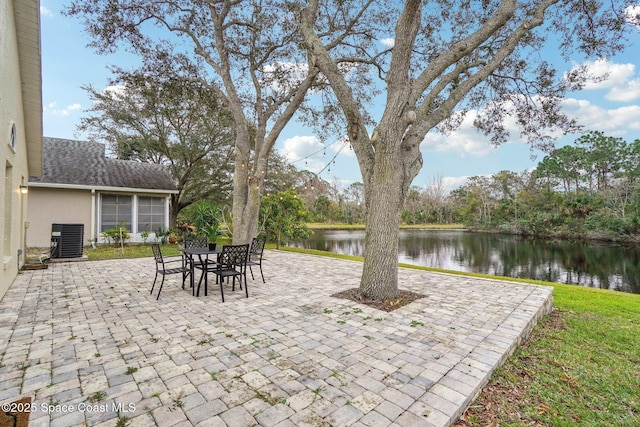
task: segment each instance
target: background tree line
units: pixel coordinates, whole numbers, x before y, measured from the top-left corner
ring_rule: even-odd
[[[442,179],[436,179],[422,187],[411,186],[407,194],[402,214],[403,224],[443,224],[462,223],[470,228],[511,233],[630,240],[640,234],[640,139],[629,143],[618,137],[607,136],[600,132],[593,131],[575,140],[573,144],[554,149],[539,162],[535,169],[518,173],[504,170],[489,176],[475,176],[468,178],[462,186],[450,192],[445,191]],[[355,183],[340,191],[326,182],[323,187],[317,180],[315,186],[307,185],[297,188],[309,212],[309,218],[316,222],[364,223],[364,209],[364,194],[361,183]]]
[[[618,239],[627,239],[640,234],[640,139],[629,143],[620,138],[606,136],[600,132],[590,132],[577,139],[574,143],[554,150],[544,157],[534,170],[520,173],[502,171],[488,177],[478,176],[469,178],[466,183],[448,196],[460,220],[470,227],[536,235],[558,235]]]

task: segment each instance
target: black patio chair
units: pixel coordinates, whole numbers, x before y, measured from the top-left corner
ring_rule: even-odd
[[[208,246],[207,237],[184,237],[184,248],[207,248]],[[192,263],[194,263],[194,266],[201,263],[200,259],[195,258],[186,254],[182,254],[184,263],[183,265],[190,268]],[[183,281],[183,290],[184,288],[184,279]]]
[[[184,248],[207,248],[207,241],[206,237],[184,237]],[[182,254],[185,267],[191,267],[191,263],[200,263],[200,259],[196,259],[192,256],[186,254]],[[183,290],[184,288],[184,280],[183,282]],[[187,273],[187,275],[191,273]]]
[[[224,302],[224,289],[223,291],[224,278],[228,282],[230,277],[233,280],[232,291],[235,291],[236,277],[239,281],[240,288],[242,291],[242,282],[244,276],[244,288],[246,297],[248,298],[248,291],[246,275],[246,267],[248,258],[249,244],[242,245],[224,245],[216,263],[212,265],[208,264],[197,266],[195,267],[204,270],[198,283],[198,288],[197,293],[199,296],[200,286],[204,277],[204,291],[206,297],[208,290],[208,273],[216,274],[216,283],[220,284],[222,302]]]
[[[255,280],[251,266],[259,266],[262,279],[264,284],[265,282],[262,267],[262,262],[264,249],[266,241],[264,238],[253,238],[250,251],[249,252],[249,258],[247,264],[251,272],[252,280]]]
[[[156,273],[150,294],[152,295],[159,274],[163,275],[156,300],[158,300],[163,286],[166,275],[175,274],[182,274],[183,286],[184,288],[184,282],[186,277],[189,272],[189,268],[185,266],[183,259],[177,256],[167,257],[163,257],[159,243],[151,243],[153,253],[156,265]],[[168,268],[167,265],[173,264],[180,263],[179,267],[174,267]]]

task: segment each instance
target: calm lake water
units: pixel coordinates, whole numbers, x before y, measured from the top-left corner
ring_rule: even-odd
[[[466,272],[473,272],[503,276],[535,279],[640,294],[640,248],[597,242],[582,242],[563,240],[553,240],[506,235],[467,232],[460,230],[401,230],[399,245],[399,262],[416,265]],[[314,230],[314,234],[307,240],[295,242],[290,245],[297,247],[322,250],[336,253],[362,256],[364,252],[364,230]]]

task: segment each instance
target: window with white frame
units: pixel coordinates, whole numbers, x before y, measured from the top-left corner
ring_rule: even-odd
[[[138,196],[138,203],[137,226],[138,232],[148,231],[149,232],[154,232],[160,228],[165,226],[165,198],[156,197]]]
[[[101,197],[101,232],[113,228],[122,223],[131,231],[132,223],[132,196],[128,195],[102,194]]]

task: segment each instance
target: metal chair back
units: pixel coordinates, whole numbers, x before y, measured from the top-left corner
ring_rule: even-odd
[[[252,279],[254,279],[254,275],[252,270],[252,266],[259,266],[262,279],[265,284],[265,280],[262,268],[262,260],[266,239],[257,237],[253,238],[251,248],[249,255],[249,259],[247,265],[251,273]]]
[[[208,244],[207,242],[207,238],[205,237],[186,237],[184,240],[184,247],[187,248],[206,248]]]
[[[164,262],[159,243],[151,243],[152,250],[153,254],[156,264],[156,268],[160,268],[158,266],[158,264],[164,266]]]
[[[250,260],[255,261],[255,259],[251,259],[252,258],[254,258],[254,254],[258,259],[261,258],[263,253],[266,241],[264,238],[253,238],[253,240],[251,246],[250,254]]]
[[[218,261],[219,268],[224,269],[241,269],[238,271],[242,272],[246,266],[247,260],[248,260],[249,244],[242,245],[224,245]]]

